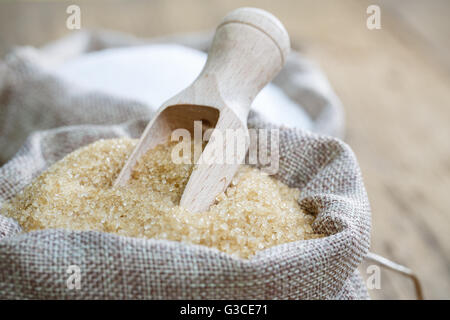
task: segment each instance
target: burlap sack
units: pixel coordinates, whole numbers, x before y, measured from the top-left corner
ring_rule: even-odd
[[[358,164],[353,153],[346,144],[335,138],[295,129],[280,128],[280,169],[277,177],[286,183],[302,190],[299,202],[304,209],[318,216],[313,226],[315,232],[326,234],[326,238],[288,243],[259,252],[249,260],[238,259],[210,248],[168,241],[136,239],[98,232],[79,232],[59,230],[44,230],[23,234],[16,222],[0,215],[0,298],[53,299],[364,299],[368,297],[366,289],[356,269],[368,251],[370,232],[370,211]],[[31,48],[18,50],[10,55],[0,66],[0,149],[4,161],[28,137],[23,145],[10,161],[0,168],[0,204],[13,196],[50,165],[68,153],[97,139],[123,136],[138,137],[151,117],[150,111],[145,105],[74,87],[49,74],[44,66],[47,61],[54,62],[56,57],[65,58],[59,47],[48,60],[48,54]],[[67,285],[68,269],[73,264],[81,269],[81,285],[79,289],[69,289]],[[248,127],[268,127],[268,123],[251,114]],[[327,110],[316,117],[318,127],[329,119],[332,112]],[[92,35],[82,48],[92,48]],[[327,130],[338,132],[338,127],[327,126]],[[69,41],[62,47],[73,48],[73,42]],[[293,81],[284,71],[285,81]],[[287,91],[296,86],[286,84]]]

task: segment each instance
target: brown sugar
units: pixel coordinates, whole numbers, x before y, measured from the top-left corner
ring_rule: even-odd
[[[53,165],[2,208],[2,213],[17,220],[25,231],[54,228],[74,230],[95,230],[133,237],[163,239],[178,241],[212,247],[241,258],[248,258],[260,250],[288,242],[321,237],[313,232],[311,225],[314,217],[302,211],[297,201],[300,191],[287,186],[255,168],[243,164],[225,192],[218,196],[214,205],[206,212],[192,213],[177,205],[193,168],[192,164],[175,164],[171,159],[171,152],[175,143],[160,145],[143,156],[133,170],[128,186],[113,189],[111,185],[136,144],[137,140],[123,138],[98,141],[75,151]]]

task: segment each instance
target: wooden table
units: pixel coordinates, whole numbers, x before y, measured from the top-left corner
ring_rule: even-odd
[[[445,0],[422,1],[418,0],[375,1],[381,8],[381,30],[369,30],[366,26],[366,10],[371,1],[352,0],[344,1],[293,0],[289,1],[203,1],[199,0],[169,1],[90,1],[27,2],[0,2],[0,54],[4,54],[12,45],[40,45],[72,32],[65,27],[67,5],[75,3],[81,6],[82,28],[101,28],[118,30],[145,37],[172,33],[210,29],[230,10],[243,5],[262,7],[272,12],[282,20],[290,33],[294,47],[321,65],[342,101],[347,113],[347,140],[359,158],[373,211],[372,251],[410,267],[418,274],[423,283],[426,298],[450,298],[450,146],[450,29],[450,2]],[[370,290],[372,298],[414,298],[412,282],[389,271],[382,271],[381,290]]]

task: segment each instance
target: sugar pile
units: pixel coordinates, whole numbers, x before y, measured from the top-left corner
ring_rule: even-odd
[[[2,207],[2,213],[17,220],[25,231],[53,228],[60,228],[72,230],[95,230],[133,237],[165,239],[209,246],[242,258],[249,258],[259,250],[288,242],[321,237],[313,232],[311,225],[315,217],[303,212],[297,202],[300,191],[287,186],[255,168],[243,165],[226,191],[218,196],[215,204],[206,212],[192,213],[177,205],[193,168],[191,164],[175,164],[171,159],[171,152],[175,143],[160,145],[143,156],[135,167],[128,186],[117,188],[110,187],[138,140],[123,138],[118,139],[101,140],[73,152],[52,166],[9,202]]]

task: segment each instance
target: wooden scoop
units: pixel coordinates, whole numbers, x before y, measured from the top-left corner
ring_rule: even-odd
[[[125,186],[138,159],[149,150],[160,144],[167,142],[175,129],[184,128],[194,133],[194,121],[202,121],[203,125],[214,128],[208,143],[201,154],[182,195],[180,205],[193,212],[206,211],[215,200],[216,196],[225,190],[231,181],[239,166],[244,161],[249,142],[247,126],[247,117],[252,102],[261,89],[280,71],[290,50],[290,44],[287,32],[278,19],[264,10],[252,8],[239,8],[228,14],[217,28],[206,64],[197,79],[187,88],[163,104],[145,129],[135,149],[130,156],[113,186]],[[225,129],[237,131],[244,140],[240,145],[233,149],[233,163],[224,160],[227,146],[237,142],[230,139],[238,140],[237,136],[231,137],[225,133]]]

